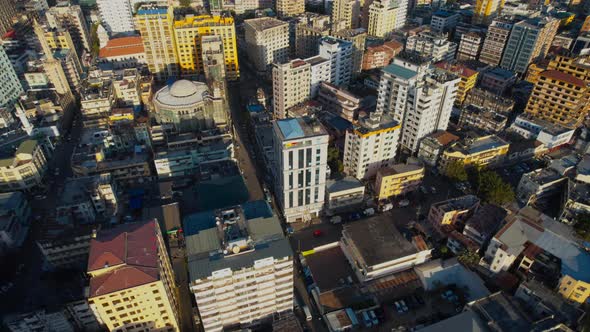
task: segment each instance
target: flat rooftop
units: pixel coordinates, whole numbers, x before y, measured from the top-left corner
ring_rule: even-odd
[[[338,288],[347,285],[348,281],[352,280],[353,284],[357,282],[355,274],[339,245],[332,248],[316,252],[305,257],[306,262],[312,274],[313,279],[320,290],[320,293]]]
[[[486,151],[509,145],[509,143],[495,135],[487,136],[465,141],[451,148],[456,149],[463,151],[467,155],[477,154]]]
[[[416,76],[417,72],[414,71],[399,65],[393,63],[383,68],[382,71],[391,75],[402,78],[403,79],[408,80]]]
[[[290,23],[273,18],[268,17],[264,17],[262,18],[258,18],[246,20],[244,22],[246,25],[251,27],[255,30],[258,31],[262,31],[276,27],[288,25]]]
[[[278,132],[282,135],[282,140],[287,140],[298,139],[306,137],[311,137],[323,135],[327,135],[326,131],[317,119],[314,119],[306,116],[304,117],[294,118],[278,120],[275,122],[278,128]]]
[[[397,229],[388,215],[378,215],[367,219],[345,224],[343,228],[343,236],[355,246],[367,265],[371,266],[415,254],[419,252],[412,242],[404,237]]]
[[[322,57],[318,55],[309,58],[303,59],[312,66],[322,63],[324,63],[328,61],[328,59]]]

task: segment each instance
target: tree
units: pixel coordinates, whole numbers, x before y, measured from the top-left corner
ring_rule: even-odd
[[[451,179],[458,182],[462,182],[467,181],[468,177],[468,175],[463,164],[464,163],[462,163],[458,161],[451,161],[447,166],[445,170],[445,175]]]
[[[575,221],[574,228],[577,234],[586,241],[590,241],[590,214],[579,214],[575,219]]]
[[[330,147],[328,150],[328,156],[327,161],[330,168],[333,172],[342,173],[343,171],[343,163],[340,159],[340,152],[338,148],[334,147]]]
[[[485,201],[491,203],[498,205],[502,205],[509,202],[514,201],[515,197],[513,189],[508,183],[504,182],[498,174],[492,171],[486,170],[479,170],[477,173],[478,192]]]
[[[480,257],[476,252],[467,250],[465,251],[464,251],[457,257],[459,262],[468,267],[472,267],[478,265],[480,260]]]
[[[96,23],[92,25],[91,30],[91,39],[92,43],[91,48],[91,53],[94,58],[98,56],[100,49],[100,42],[98,36],[97,30],[99,26],[99,23]]]

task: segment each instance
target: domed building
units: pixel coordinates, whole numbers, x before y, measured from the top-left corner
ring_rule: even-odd
[[[153,102],[157,119],[160,124],[172,124],[178,132],[184,132],[210,129],[227,124],[227,113],[224,106],[225,104],[223,100],[218,98],[214,98],[206,84],[201,82],[193,81],[182,79],[162,88],[154,94]]]

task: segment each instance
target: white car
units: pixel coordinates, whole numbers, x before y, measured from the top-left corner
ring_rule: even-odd
[[[403,199],[405,200],[401,200],[398,204],[399,204],[399,207],[405,207],[409,206],[410,202],[408,199]]]

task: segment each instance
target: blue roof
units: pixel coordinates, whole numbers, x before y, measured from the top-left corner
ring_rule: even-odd
[[[383,71],[392,75],[403,78],[404,79],[410,79],[417,75],[417,73],[416,72],[398,65],[396,64],[391,64],[388,66],[383,68]]]
[[[262,105],[258,104],[251,104],[247,106],[247,110],[252,113],[259,113],[263,111],[264,111],[264,107]]]
[[[297,119],[286,119],[277,121],[277,123],[285,139],[294,139],[304,137],[305,135],[303,130]]]
[[[167,9],[165,8],[153,8],[151,9],[139,9],[137,12],[138,15],[156,15],[165,14],[167,13]]]
[[[183,224],[184,228],[183,231],[186,237],[197,234],[201,231],[211,228],[215,227],[215,215],[213,210],[208,211],[199,212],[188,215],[183,218]]]
[[[244,212],[245,217],[248,221],[250,219],[261,218],[269,218],[273,216],[272,210],[267,202],[263,200],[259,200],[255,201],[250,201],[242,204],[242,208]]]

